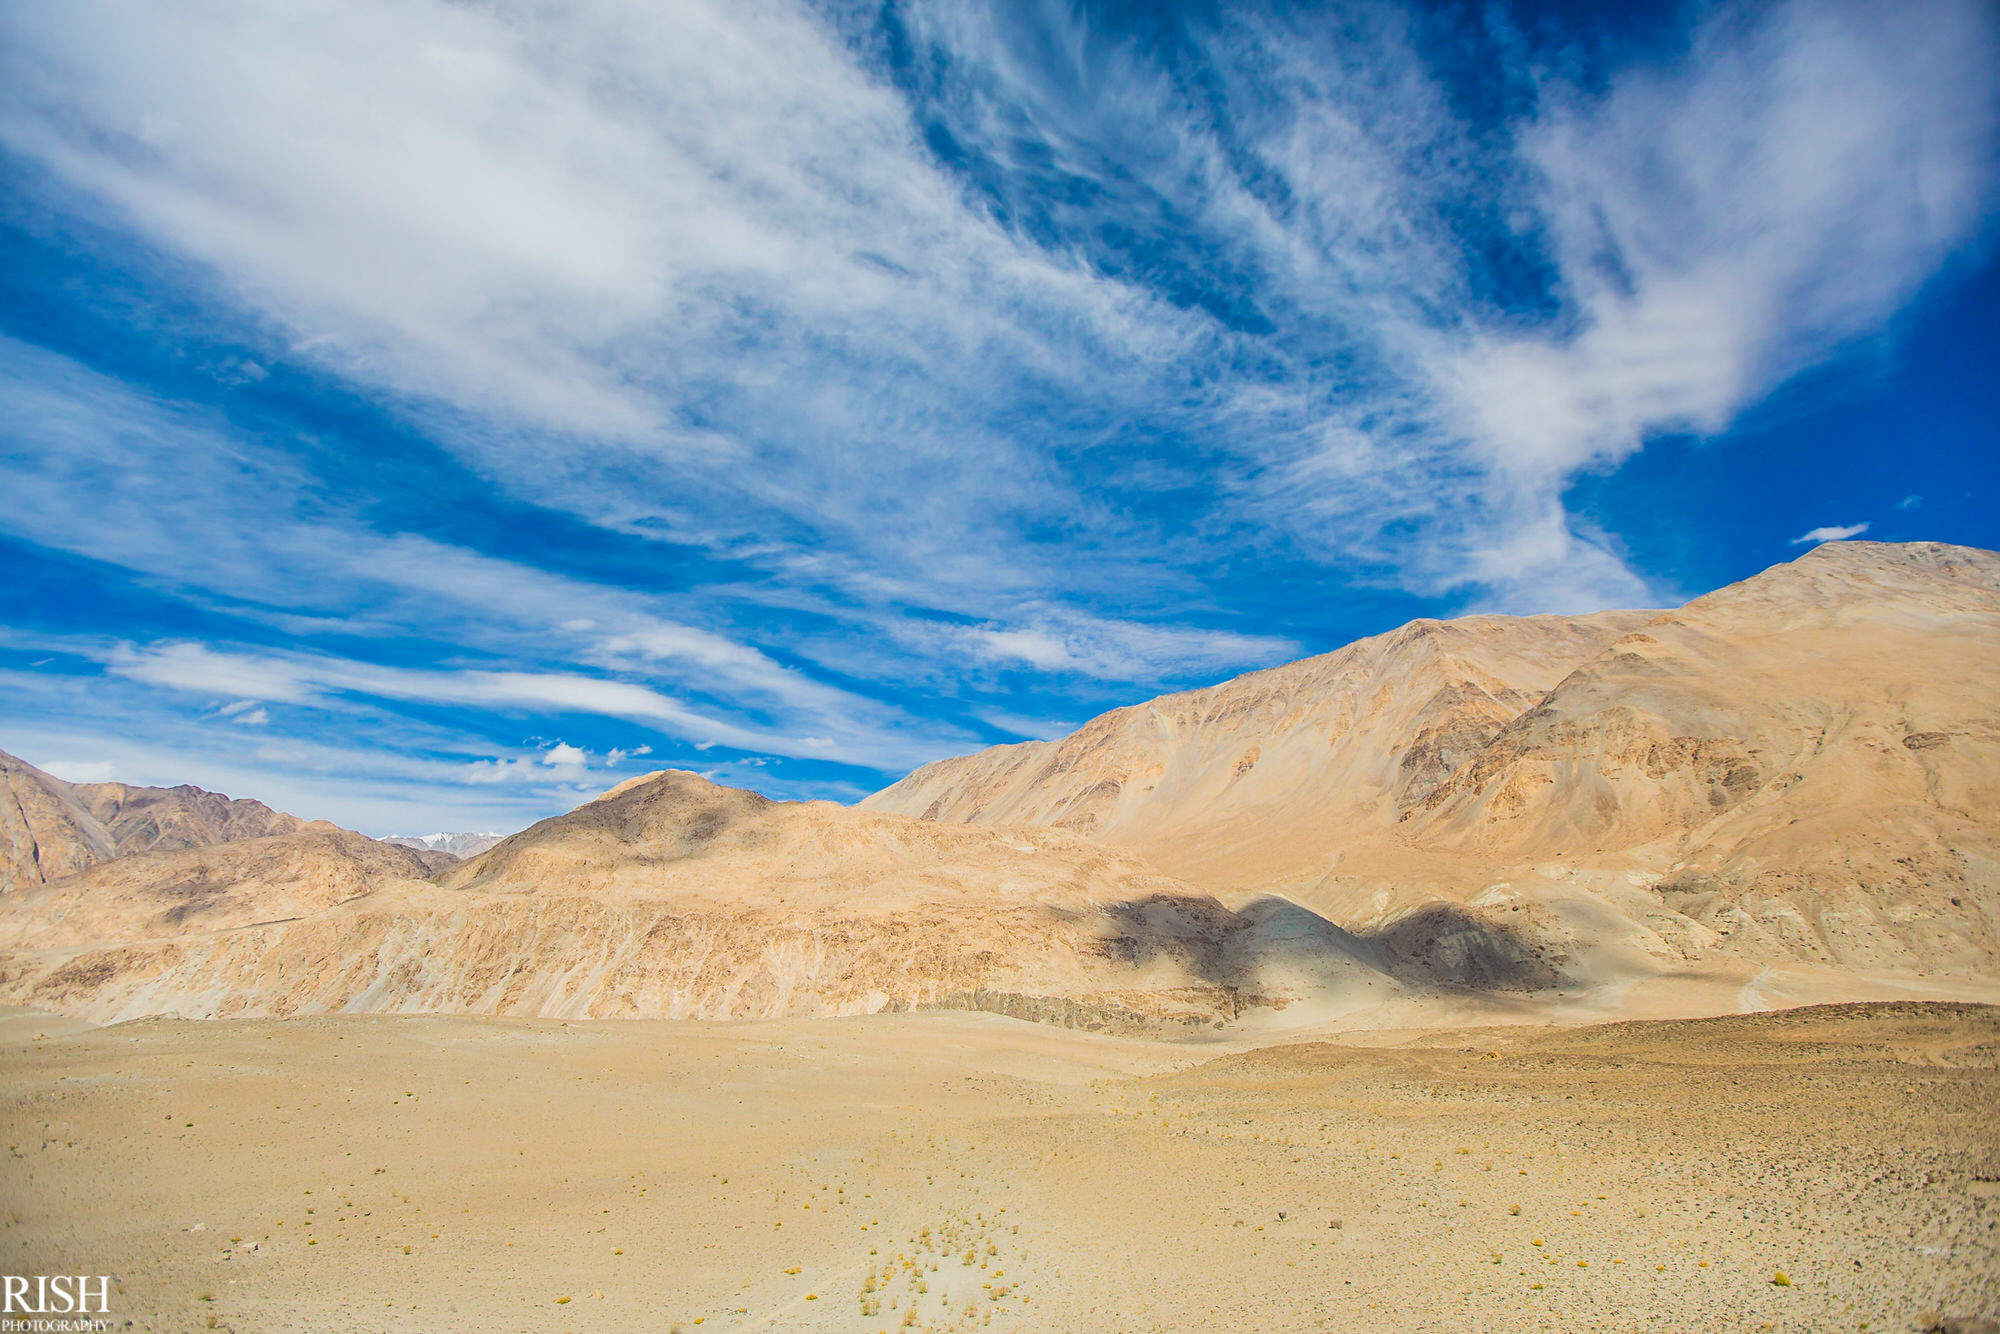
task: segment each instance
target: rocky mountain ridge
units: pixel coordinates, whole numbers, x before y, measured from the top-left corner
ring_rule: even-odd
[[[306,823],[251,799],[235,799],[188,785],[166,788],[140,787],[117,783],[69,783],[0,750],[0,893],[39,886],[113,859],[141,852],[205,847],[236,840],[293,832]]]
[[[1,907],[0,998],[105,1020],[161,1012],[203,1017],[360,1011],[481,1013],[576,1017],[772,1018],[937,1007],[985,1009],[1088,1027],[1212,1026],[1293,986],[1390,996],[1403,989],[1368,944],[1269,904],[1232,910],[1128,856],[1064,832],[950,827],[818,802],[776,802],[677,770],[640,777],[427,879],[414,852],[318,824],[299,834],[112,863]]]
[[[38,879],[0,897],[0,1000],[95,1018],[433,1012],[584,1017],[776,1018],[953,1006],[1111,1029],[1416,1022],[1547,1013],[1708,1013],[1823,998],[2000,996],[2000,555],[1939,545],[1841,544],[1670,611],[1418,622],[1330,654],[1110,713],[1059,741],[1008,746],[928,766],[859,806],[774,801],[671,769],[633,780],[464,860],[273,815],[278,831],[190,846],[153,845],[104,861],[120,811],[185,810],[195,837],[256,828],[256,804],[122,797],[94,816],[96,794],[16,766],[17,823],[103,833],[73,870],[32,858]]]

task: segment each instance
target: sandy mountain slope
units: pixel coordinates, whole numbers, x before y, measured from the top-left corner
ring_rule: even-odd
[[[0,893],[40,885],[114,858],[145,851],[204,847],[235,840],[287,833],[302,828],[305,822],[253,800],[233,799],[192,786],[169,788],[135,787],[117,783],[71,784],[0,751]]]
[[[1167,871],[1225,894],[1275,890],[1445,976],[1501,976],[1537,945],[1581,980],[1629,979],[1715,954],[1852,969],[1987,974],[2000,970],[2000,555],[1938,544],[1838,543],[1670,612],[1416,624],[1324,657],[1115,712],[1056,742],[1001,748],[925,767],[864,804],[936,819],[1064,824],[1144,854]]]
[[[303,825],[293,832],[200,847],[138,853],[94,865],[80,873],[10,895],[0,906],[0,946],[79,946],[105,942],[132,942],[213,933],[256,923],[300,919],[389,886],[425,880],[435,869],[422,853],[377,841],[322,821]]]
[[[11,953],[0,957],[0,999],[98,1019],[374,1011],[581,1017],[774,1018],[936,1007],[984,1009],[1087,1027],[1215,1024],[1249,1007],[1310,995],[1368,1005],[1401,992],[1368,945],[1289,905],[1252,902],[1235,911],[1128,856],[1064,831],[986,829],[916,821],[823,803],[778,803],[674,770],[635,780],[423,882],[412,852],[315,825],[310,857],[302,834],[210,850],[198,876],[188,854],[133,858],[50,887],[36,902],[0,903]]]
[[[1475,617],[1446,622],[1422,620],[1331,653],[1107,713],[1062,740],[1003,746],[930,764],[861,803],[863,808],[946,822],[1053,825],[1138,852],[1179,877],[1229,890],[1291,889],[1317,881],[1357,830],[1387,829],[1573,670],[1654,614],[1615,612],[1583,617]]]

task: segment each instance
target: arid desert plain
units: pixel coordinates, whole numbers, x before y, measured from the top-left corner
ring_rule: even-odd
[[[198,1022],[147,1020],[101,1029],[16,1013],[5,1022],[4,1242],[14,1269],[65,1270],[83,1255],[120,1278],[114,1308],[138,1328],[325,1331],[1434,1330],[1916,1330],[2000,1300],[2000,1008],[1899,1002],[1704,1020],[1383,1032],[1346,1042],[1186,1044],[1112,1037],[966,1013],[733,1023],[364,1017]]]

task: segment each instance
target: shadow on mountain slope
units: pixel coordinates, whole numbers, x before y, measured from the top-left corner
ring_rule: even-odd
[[[1379,951],[1390,973],[1411,984],[1475,990],[1533,990],[1560,985],[1565,980],[1559,966],[1566,958],[1549,945],[1463,905],[1440,901],[1422,907],[1358,938]]]

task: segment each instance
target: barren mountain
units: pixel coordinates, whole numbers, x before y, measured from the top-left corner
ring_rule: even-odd
[[[0,898],[0,999],[98,1019],[368,1011],[607,1017],[765,1018],[971,1007],[1094,1027],[1463,1022],[1463,1014],[1706,1013],[1812,999],[2000,994],[2000,555],[1952,547],[1838,544],[1672,611],[1418,623],[1328,655],[1106,715],[1065,740],[1007,747],[926,767],[857,808],[771,801],[673,770],[638,779],[462,862],[317,824],[251,840],[130,854]],[[16,825],[99,831],[147,805],[15,767]],[[233,828],[190,797],[197,832]]]
[[[433,872],[423,853],[377,841],[322,821],[302,825],[292,832],[199,847],[137,853],[94,865],[79,873],[9,895],[0,905],[0,946],[65,947],[135,942],[214,933],[255,923],[296,920],[392,885],[421,880]]]
[[[1237,912],[1125,855],[1066,832],[942,826],[823,803],[779,803],[672,770],[632,781],[567,815],[543,822],[424,884],[415,853],[327,827],[194,853],[133,857],[0,906],[11,954],[0,959],[0,999],[101,1019],[163,1012],[194,1016],[373,1011],[608,1017],[771,1018],[933,1007],[986,1009],[1092,1027],[1214,1023],[1282,997],[1341,994],[1362,1005],[1400,992],[1367,945],[1284,905],[1245,904]]]
[[[1282,892],[1349,929],[1382,937],[1400,956],[1473,978],[1501,970],[1531,941],[1568,956],[1576,979],[1635,976],[1714,954],[1849,969],[1994,974],[2000,951],[2000,555],[1938,544],[1835,543],[1670,612],[1421,622],[1325,656],[1107,714],[1062,740],[1005,747],[924,767],[863,805],[942,821],[1042,823],[1076,829],[1219,893]]]
[[[1554,856],[1653,877],[1663,900],[1726,934],[1747,930],[1801,957],[1854,968],[1991,969],[2000,958],[2000,555],[1960,548],[1842,543],[1699,600],[1618,641],[1517,719],[1427,798],[1409,836],[1419,845],[1460,850],[1501,865]]]
[[[236,840],[292,832],[305,823],[253,800],[233,799],[189,785],[170,788],[135,787],[117,783],[67,783],[5,752],[0,752],[0,892],[35,886],[135,852],[205,847]]]
[[[1456,621],[1422,620],[1330,653],[1107,713],[1059,741],[1017,743],[931,764],[861,803],[862,807],[954,823],[1051,825],[1134,850],[1183,878],[1229,890],[1291,889],[1315,883],[1358,830],[1387,829],[1566,676],[1654,613],[1614,612],[1582,617],[1474,617]]]

